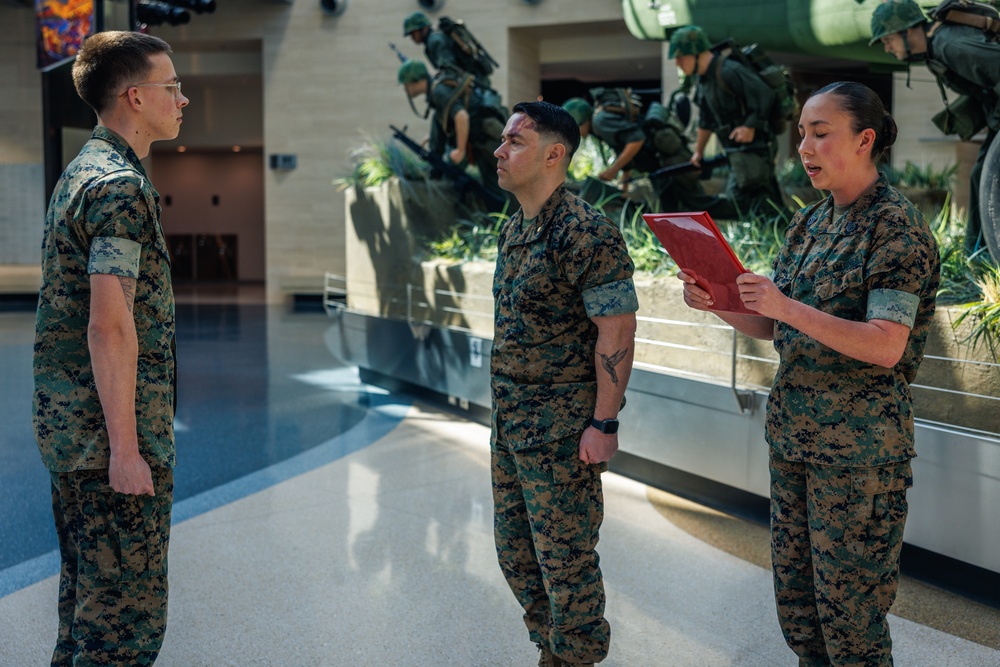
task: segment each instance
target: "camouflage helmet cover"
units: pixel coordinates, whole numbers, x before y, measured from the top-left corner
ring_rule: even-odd
[[[397,78],[399,84],[413,83],[428,78],[428,72],[426,67],[422,61],[411,59],[401,64],[398,70]]]
[[[903,32],[910,28],[927,21],[920,7],[912,0],[888,0],[876,7],[872,15],[871,22],[872,37],[868,44],[871,45],[888,35]]]
[[[679,55],[697,55],[711,49],[711,44],[703,29],[694,25],[682,27],[674,31],[671,36],[668,57],[673,59]]]
[[[593,108],[586,100],[580,97],[574,97],[566,100],[561,107],[571,115],[578,125],[582,125],[591,119]]]
[[[405,18],[403,24],[403,37],[407,36],[414,31],[422,29],[431,26],[431,22],[428,16],[424,13],[420,11],[416,11]]]

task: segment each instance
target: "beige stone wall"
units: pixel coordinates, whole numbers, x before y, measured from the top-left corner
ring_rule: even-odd
[[[430,259],[422,239],[446,230],[452,215],[433,194],[422,190],[408,190],[396,180],[382,187],[348,191],[348,307],[359,312],[395,319],[409,319],[419,336],[421,326],[456,327],[488,340],[493,336],[492,280],[496,263],[482,260],[458,263]],[[738,355],[734,379],[740,387],[770,388],[778,364],[773,344],[737,334],[712,313],[692,310],[683,304],[681,283],[672,276],[654,276],[640,273],[635,276],[639,305],[635,363],[639,368],[701,379],[713,383],[730,384],[734,377],[732,358],[734,347]],[[970,339],[974,322],[971,318],[954,327],[963,311],[958,307],[939,307],[928,338],[924,361],[912,390],[917,413],[921,418],[1000,434],[995,397],[1000,396],[1000,369],[996,352],[984,340],[975,346]],[[428,210],[441,213],[434,219]]]
[[[249,0],[220,3],[215,15],[195,17],[188,26],[155,28],[154,32],[172,43],[259,39],[262,43],[264,154],[289,153],[297,155],[298,168],[289,172],[266,171],[265,180],[267,289],[270,298],[278,299],[288,292],[319,292],[324,272],[346,273],[344,196],[330,182],[352,170],[348,153],[367,138],[388,139],[388,124],[410,125],[412,135],[423,137],[427,122],[413,116],[395,79],[398,62],[386,45],[391,41],[410,57],[422,57],[422,49],[401,36],[402,17],[419,7],[388,0],[353,0],[339,18],[325,15],[315,1],[301,1],[289,4]],[[439,14],[464,18],[501,65],[493,81],[507,101],[537,95],[539,74],[537,52],[545,24],[621,20],[620,4],[603,0],[550,0],[536,7],[520,4],[450,0]],[[513,30],[523,27],[537,29],[532,33]]]
[[[351,172],[350,150],[368,138],[387,140],[389,124],[409,125],[412,135],[423,137],[427,122],[413,116],[395,79],[398,62],[385,44],[391,41],[411,57],[422,57],[422,49],[401,36],[401,18],[418,7],[412,0],[352,0],[341,17],[324,15],[317,0],[225,0],[213,15],[195,15],[188,26],[151,28],[175,46],[178,71],[198,77],[190,114],[200,105],[215,110],[204,126],[216,128],[205,136],[180,137],[197,145],[245,141],[251,127],[261,126],[264,158],[279,152],[297,155],[298,167],[290,172],[264,168],[264,224],[267,294],[274,301],[294,292],[319,292],[325,272],[346,273],[345,198],[330,182]],[[676,87],[676,73],[663,45],[636,41],[624,30],[620,3],[614,0],[545,0],[536,6],[515,1],[449,0],[438,14],[464,18],[502,66],[494,74],[494,84],[509,104],[536,96],[545,58],[620,63],[652,50],[660,52],[665,91]],[[5,122],[0,129],[0,163],[39,165],[42,161],[40,78],[34,67],[33,15],[30,8],[8,3],[0,25],[0,104]],[[926,109],[941,106],[934,86],[923,92],[908,91],[897,80],[897,114],[904,139],[897,148],[896,159],[947,164],[968,147],[942,139],[934,127],[926,127]],[[249,78],[246,87],[232,88],[232,79],[213,85],[212,76],[238,70]],[[204,69],[224,56],[231,62],[223,72]],[[0,182],[0,199],[9,199],[12,186]],[[30,229],[40,221],[24,219],[16,223]],[[238,111],[219,113],[224,100]],[[220,45],[231,45],[228,55],[219,53]],[[914,66],[915,80],[922,69]]]
[[[43,161],[42,110],[41,80],[36,65],[34,12],[33,7],[7,3],[0,9],[0,94],[0,117],[3,121],[0,131],[0,164],[39,164]]]
[[[348,285],[347,306],[356,310],[399,319],[411,316],[423,320],[426,308],[420,304],[433,297],[423,293],[424,277],[419,264],[426,254],[426,239],[442,236],[454,222],[453,203],[447,192],[433,186],[428,188],[422,183],[402,182],[394,178],[381,187],[365,189],[353,188],[346,191],[347,220],[345,273]]]
[[[0,292],[33,292],[40,283],[41,220],[44,215],[44,188],[41,79],[36,68],[33,7],[8,3],[0,9],[0,120],[0,210]]]

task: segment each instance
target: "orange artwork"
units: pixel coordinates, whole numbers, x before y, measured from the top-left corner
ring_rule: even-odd
[[[59,62],[75,55],[92,29],[94,4],[92,0],[35,0],[38,54],[38,67],[43,68]]]

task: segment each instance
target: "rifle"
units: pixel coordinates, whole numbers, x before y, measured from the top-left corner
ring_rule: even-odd
[[[389,42],[388,45],[391,50],[395,53],[398,58],[402,63],[406,63],[409,59],[406,55],[401,52],[395,45],[394,43]]]
[[[431,167],[431,173],[445,176],[452,181],[457,191],[463,196],[471,191],[489,206],[490,210],[499,211],[508,203],[505,198],[487,189],[478,181],[471,176],[462,168],[436,155],[411,139],[406,133],[406,128],[400,129],[393,125],[389,125],[394,137]]]
[[[704,179],[710,177],[712,171],[718,166],[728,163],[728,159],[726,155],[722,153],[702,161],[700,168],[689,161],[661,168],[647,174],[649,178],[672,175],[697,170],[701,172],[700,178]]]

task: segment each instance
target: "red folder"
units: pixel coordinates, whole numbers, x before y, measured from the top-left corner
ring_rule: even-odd
[[[735,277],[747,272],[708,213],[701,212],[649,213],[642,216],[656,237],[679,268],[695,278],[696,284],[710,294],[714,302],[711,309],[755,315],[760,314],[743,307]]]

